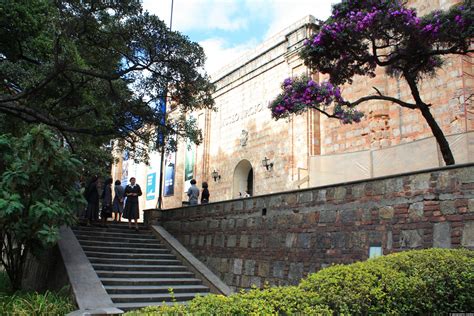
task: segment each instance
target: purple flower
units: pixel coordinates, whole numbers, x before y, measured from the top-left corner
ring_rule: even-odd
[[[431,32],[433,29],[434,28],[432,24],[429,24],[425,26],[422,30],[422,31],[427,32]]]
[[[316,46],[322,44],[322,33],[320,33],[316,36],[315,37],[313,41],[313,45]]]
[[[463,26],[464,25],[464,21],[462,17],[463,16],[457,15],[456,14],[455,21],[459,26]]]

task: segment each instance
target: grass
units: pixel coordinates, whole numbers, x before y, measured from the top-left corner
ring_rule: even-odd
[[[0,271],[0,311],[1,315],[10,316],[29,316],[64,315],[76,309],[74,304],[64,291],[56,292],[47,291],[43,293],[19,291],[13,292],[10,287],[10,283],[6,273],[4,271]]]

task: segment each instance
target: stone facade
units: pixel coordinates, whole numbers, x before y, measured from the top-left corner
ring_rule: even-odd
[[[401,172],[399,167],[395,171],[383,151],[373,152],[423,139],[432,146],[429,150],[413,150],[413,146],[398,147],[398,157],[413,157],[416,162],[399,159],[404,165],[414,167],[405,170],[410,171],[442,166],[434,139],[430,140],[432,133],[420,113],[385,102],[370,102],[360,106],[366,115],[360,124],[347,125],[314,112],[292,117],[289,121],[272,121],[267,105],[280,91],[280,83],[287,77],[309,72],[296,54],[303,40],[311,34],[312,17],[308,17],[291,26],[217,74],[213,78],[218,88],[214,96],[217,112],[198,113],[199,121],[206,139],[196,154],[195,176],[198,182],[206,181],[210,182],[211,200],[218,201],[237,197],[242,188],[237,185],[240,172],[239,163],[247,160],[253,168],[253,184],[252,193],[256,195],[284,191],[318,185],[365,178]],[[474,92],[473,69],[473,57],[448,57],[444,66],[434,79],[426,79],[421,84],[421,94],[426,102],[432,104],[433,115],[447,136],[474,131],[473,103],[464,101]],[[376,78],[358,77],[353,84],[343,87],[343,94],[346,99],[353,100],[373,92],[371,87],[376,87],[385,94],[410,100],[411,96],[408,87],[403,81],[389,78],[382,69],[378,69]],[[367,166],[367,176],[361,173],[354,178],[354,174],[325,180],[324,174],[334,174],[340,165],[335,156],[355,152],[368,153],[356,164],[350,165],[351,160],[341,156],[346,162],[345,168],[349,171],[360,165]],[[423,15],[436,8],[447,8],[458,1],[434,1],[419,0],[409,2]],[[468,145],[460,146],[455,136],[451,142],[457,161],[463,163],[474,161]],[[182,195],[165,200],[166,207],[179,206],[186,196]],[[270,172],[261,166],[261,162],[266,156],[274,165]],[[315,169],[312,163],[313,158],[328,158]],[[215,169],[222,177],[215,183],[209,175]],[[317,73],[312,76],[321,82],[327,78]],[[243,130],[247,134],[245,145],[240,142]]]
[[[418,111],[406,109],[386,102],[372,102],[363,104],[359,107],[366,114],[361,123],[346,125],[312,111],[281,121],[273,121],[267,104],[281,91],[280,84],[285,78],[309,72],[297,54],[304,40],[311,35],[315,20],[309,16],[297,22],[212,76],[217,88],[214,97],[217,111],[203,111],[193,114],[203,132],[204,142],[195,149],[194,177],[199,185],[204,181],[208,182],[212,201],[221,201],[235,198],[249,187],[252,195],[258,195],[355,180],[443,166],[443,163],[430,129]],[[474,93],[474,61],[472,56],[451,56],[446,58],[444,66],[433,79],[427,78],[421,82],[421,95],[426,103],[432,104],[431,111],[450,142],[457,163],[474,162],[474,110],[472,102],[467,99]],[[350,101],[375,92],[371,87],[376,87],[384,94],[408,100],[412,99],[409,90],[404,81],[390,78],[379,68],[375,78],[355,77],[353,84],[343,86],[343,96]],[[164,198],[164,208],[178,207],[186,200],[184,175],[186,151],[186,144],[180,144],[176,155],[175,194]],[[421,16],[437,8],[447,9],[458,0],[410,0],[409,5],[416,7]],[[147,167],[135,169],[138,182],[144,186],[149,171]],[[156,201],[141,201],[143,208],[155,207]],[[312,77],[319,82],[328,79],[323,75],[316,73]],[[264,158],[274,166],[269,170],[261,165]],[[211,173],[215,170],[221,176],[217,182],[212,179]],[[152,161],[155,171],[159,169],[159,159]]]
[[[339,263],[344,264],[367,259],[370,246],[381,246],[384,254],[410,249],[437,247],[448,248],[465,247],[474,249],[474,164],[470,164],[370,180],[235,200],[162,211],[146,211],[148,223],[158,222],[233,289],[249,288],[253,284],[259,287],[267,283],[274,285],[296,284],[303,277],[328,265]]]
[[[204,142],[196,150],[194,176],[199,184],[206,180],[210,184],[211,200],[223,200],[235,198],[249,189],[252,195],[269,193],[298,188],[299,181],[307,175],[308,165],[308,158],[312,153],[312,131],[313,121],[319,120],[319,115],[312,114],[292,118],[289,122],[272,120],[268,104],[279,92],[282,79],[309,72],[297,54],[304,40],[310,36],[315,20],[309,16],[292,25],[264,43],[232,65],[212,76],[217,88],[214,97],[216,111],[204,111],[193,114],[203,132]],[[180,206],[186,200],[183,169],[185,168],[185,143],[178,149],[175,195],[164,199],[165,208]],[[269,170],[262,166],[262,161],[266,156],[273,165],[273,169]],[[215,169],[222,177],[216,182],[211,178],[211,174]],[[248,184],[248,172],[252,173],[252,183]]]

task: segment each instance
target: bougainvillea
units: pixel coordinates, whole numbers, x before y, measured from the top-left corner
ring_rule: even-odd
[[[320,24],[316,33],[305,41],[300,54],[307,66],[329,76],[328,82],[318,84],[309,78],[286,79],[282,86],[282,92],[270,105],[273,118],[278,119],[300,113],[309,108],[318,110],[327,116],[340,119],[344,123],[358,122],[363,115],[354,108],[364,102],[372,100],[390,101],[403,107],[420,110],[426,120],[438,142],[446,164],[454,164],[454,159],[442,131],[430,113],[430,105],[422,100],[418,87],[419,81],[426,77],[434,76],[439,68],[443,66],[443,56],[451,54],[468,54],[472,52],[472,39],[474,38],[473,7],[471,0],[467,0],[452,7],[447,11],[434,11],[423,17],[418,17],[415,9],[406,7],[406,2],[395,0],[345,0],[333,6],[332,15],[326,22]],[[408,84],[414,101],[410,102],[382,94],[375,86],[373,95],[369,95],[354,101],[343,100],[339,86],[351,83],[355,75],[375,77],[377,67],[384,67],[389,76],[404,79]]]

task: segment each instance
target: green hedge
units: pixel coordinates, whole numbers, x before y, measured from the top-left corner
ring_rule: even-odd
[[[255,289],[225,297],[221,295],[210,295],[196,298],[186,306],[182,305],[149,307],[126,315],[237,315],[300,314],[304,315],[355,314],[444,314],[452,312],[465,312],[474,310],[474,252],[467,250],[428,249],[402,252],[348,265],[335,265],[310,275],[297,286],[268,288],[261,290]]]

